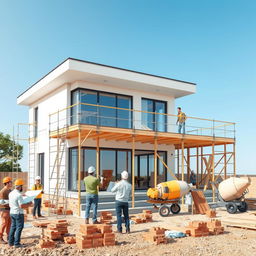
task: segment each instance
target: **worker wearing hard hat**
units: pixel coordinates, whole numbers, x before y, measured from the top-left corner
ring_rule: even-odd
[[[17,248],[24,247],[20,243],[21,234],[24,226],[24,214],[23,209],[25,209],[32,205],[32,202],[26,203],[24,203],[23,198],[21,193],[23,190],[24,181],[21,179],[17,179],[14,184],[15,185],[15,189],[9,194],[9,202],[10,210],[11,222],[11,226],[9,236],[9,241],[8,239],[9,246],[13,246],[13,245]]]
[[[100,179],[94,177],[95,172],[95,168],[94,166],[90,166],[88,169],[88,176],[84,178],[84,181],[86,189],[86,200],[85,219],[85,223],[88,224],[89,224],[90,209],[92,205],[93,211],[93,219],[92,217],[93,224],[98,224],[97,217],[98,197],[98,186],[103,184],[103,177],[100,177]]]
[[[41,177],[39,176],[38,175],[35,179],[35,183],[32,187],[32,190],[40,190],[42,191],[34,200],[33,214],[33,218],[36,219],[36,213],[37,211],[37,216],[40,217],[44,217],[41,214],[41,207],[42,199],[43,189],[43,185],[41,183]]]
[[[126,229],[126,233],[130,233],[130,228],[129,211],[129,207],[128,202],[131,195],[132,186],[131,185],[127,180],[128,180],[128,172],[124,170],[121,174],[121,176],[122,180],[120,182],[116,182],[115,186],[111,189],[111,192],[115,193],[116,217],[117,215],[117,227],[118,233],[122,233],[122,214],[123,212]]]
[[[7,242],[3,239],[4,231],[6,232],[8,239],[9,231],[10,233],[11,219],[10,215],[9,198],[8,198],[10,191],[11,193],[12,185],[12,179],[9,177],[5,177],[3,180],[4,187],[0,192],[0,216],[1,220],[0,231],[0,244],[7,244]]]

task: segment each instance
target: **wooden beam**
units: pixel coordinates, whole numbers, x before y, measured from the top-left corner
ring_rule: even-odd
[[[81,147],[83,145],[86,140],[87,140],[91,133],[92,133],[93,129],[91,129],[87,134],[81,143]],[[79,136],[81,137],[81,132],[79,132],[80,135]],[[79,131],[80,131],[80,130],[79,129]]]
[[[186,160],[187,164],[187,182],[190,183],[190,148],[187,148],[187,162]]]
[[[226,144],[224,144],[224,179],[227,179],[227,167],[226,163],[227,157],[226,148]]]
[[[199,184],[199,147],[197,147],[196,150],[196,188],[198,188]]]
[[[212,147],[212,181],[214,185],[215,182],[215,146],[213,142]],[[215,186],[212,185],[212,194],[213,202],[217,201],[216,200],[215,195]]]
[[[132,140],[132,208],[136,207],[135,206],[135,139],[133,135]]]
[[[172,171],[162,159],[158,153],[157,152],[157,156],[158,158],[169,172],[172,177],[176,180],[177,180],[177,178],[173,172]]]
[[[235,177],[236,175],[236,146],[234,142],[233,144],[233,173]]]
[[[203,176],[203,147],[201,147],[201,175],[200,184],[202,182]]]
[[[79,128],[78,133],[78,215],[80,218],[81,212],[81,132]]]
[[[100,153],[99,142],[100,138],[98,137],[97,136],[96,143],[96,177],[99,178],[100,174],[100,168],[99,170],[100,164]]]
[[[178,148],[176,152],[177,152],[177,176],[179,180],[180,178],[180,167],[179,169],[180,165],[179,167],[180,159],[180,154],[179,156],[180,153]]]
[[[182,165],[181,168],[182,166],[181,172],[182,170],[182,181],[184,181],[184,142],[183,139],[181,143],[182,157]],[[182,206],[184,203],[184,195],[182,198]]]
[[[154,185],[156,188],[157,184],[157,139],[155,136],[154,141]]]

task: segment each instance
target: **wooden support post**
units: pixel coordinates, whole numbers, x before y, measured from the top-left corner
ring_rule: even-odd
[[[81,131],[79,128],[78,133],[78,215],[80,218],[81,212]]]
[[[199,149],[197,146],[196,151],[196,188],[198,188],[199,184]]]
[[[201,147],[201,179],[200,179],[202,183],[203,177],[203,156],[204,158],[203,151],[203,147]]]
[[[215,180],[215,159],[214,161],[215,157],[214,156],[215,152],[214,143],[212,145],[212,167],[211,165],[212,169],[212,181],[214,184]],[[212,186],[212,192],[213,202],[214,202],[216,201],[215,196],[215,188],[216,187]]]
[[[180,170],[179,166],[180,168],[179,163],[180,163],[179,158],[180,158],[179,153],[180,155],[179,149],[177,149],[177,177],[179,181],[180,177]]]
[[[184,141],[182,140],[181,148],[182,152],[182,160],[181,158],[182,162],[181,170],[182,172],[182,181],[184,181]],[[182,206],[184,203],[184,195],[182,198]]]
[[[133,134],[132,141],[132,208],[136,207],[135,206],[135,138]]]
[[[156,188],[157,184],[157,139],[155,136],[154,141],[154,185]]]
[[[187,148],[187,182],[190,183],[190,148]]]
[[[226,144],[224,144],[224,179],[227,179],[227,163],[226,148]]]
[[[99,136],[97,136],[96,141],[96,177],[99,178],[100,174],[100,168],[99,170],[100,166],[100,157],[99,142]]]
[[[233,145],[233,175],[236,176],[236,146],[234,142]]]

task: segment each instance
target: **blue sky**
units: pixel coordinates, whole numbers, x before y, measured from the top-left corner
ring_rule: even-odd
[[[255,135],[256,120],[255,116],[256,72],[256,1],[220,0],[207,1],[203,0],[184,0],[154,1],[150,0],[118,1],[105,0],[79,1],[52,0],[36,1],[23,1],[1,0],[0,5],[0,29],[1,33],[0,46],[0,84],[1,88],[0,103],[1,115],[0,132],[11,133],[14,124],[27,121],[27,107],[16,106],[16,97],[55,66],[68,57],[72,57],[139,71],[193,82],[197,83],[197,94],[177,100],[177,105],[181,105],[188,115],[237,122],[237,172],[256,173],[256,168],[253,160],[256,142]]]

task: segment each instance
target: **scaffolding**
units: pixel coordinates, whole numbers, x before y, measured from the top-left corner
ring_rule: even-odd
[[[179,179],[189,182],[191,171],[196,169],[196,184],[197,188],[208,189],[212,189],[213,195],[213,200],[215,200],[215,193],[214,188],[211,188],[210,183],[216,181],[220,178],[225,178],[236,175],[235,152],[235,123],[192,117],[187,117],[189,124],[186,134],[179,134],[175,132],[175,123],[177,116],[175,115],[143,111],[82,103],[78,103],[61,110],[59,110],[49,115],[49,185],[49,198],[56,208],[60,205],[59,196],[64,200],[62,205],[66,206],[66,155],[67,141],[70,139],[77,140],[77,145],[78,153],[77,158],[78,178],[78,204],[79,210],[81,203],[81,183],[82,159],[81,150],[84,143],[87,139],[93,139],[96,143],[96,173],[98,178],[100,173],[99,164],[100,140],[123,142],[131,143],[131,159],[132,193],[132,207],[134,207],[135,197],[135,151],[137,142],[151,144],[154,149],[154,185],[157,185],[158,173],[157,160],[159,159],[165,167],[166,171],[169,171],[173,179]],[[114,109],[125,112],[129,112],[129,120],[132,124],[130,128],[123,128],[100,125],[98,121],[101,117],[99,113],[102,108],[112,110]],[[163,162],[158,153],[159,145],[164,145],[168,148],[169,145],[174,145],[176,152],[176,173],[172,171],[164,161]],[[149,127],[157,127],[156,123],[152,124],[144,123],[142,116],[145,114],[163,116],[155,120],[164,120],[164,123],[159,127],[165,127],[164,131],[150,129]],[[86,111],[86,107],[93,107],[97,111]],[[104,120],[113,118],[117,119],[117,117],[109,117],[103,116]],[[97,120],[97,123],[91,124],[91,120]],[[222,151],[218,148],[223,147]]]

